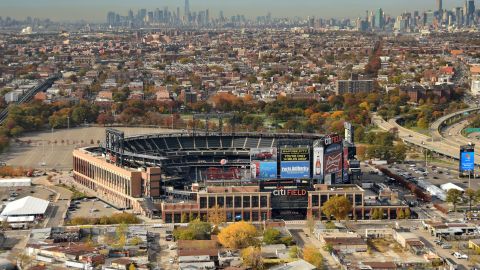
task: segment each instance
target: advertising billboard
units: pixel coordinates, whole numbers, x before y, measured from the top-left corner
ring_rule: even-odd
[[[460,170],[463,171],[473,171],[474,169],[474,152],[472,151],[462,151],[460,154]]]
[[[277,148],[250,148],[250,159],[251,179],[262,179],[277,178]]]
[[[309,147],[292,147],[288,148],[284,148],[280,149],[280,166],[281,170],[280,175],[281,178],[310,178],[310,158]]]
[[[324,166],[323,168],[324,162],[324,148],[322,147],[314,147],[313,150],[313,178],[316,179],[323,179],[323,174]]]
[[[336,173],[342,170],[342,152],[338,152],[334,153],[326,154],[324,158],[325,162],[324,163],[324,173],[327,174]]]
[[[345,141],[347,141],[349,143],[353,144],[354,142],[354,128],[350,122],[344,122],[345,134],[344,133]]]

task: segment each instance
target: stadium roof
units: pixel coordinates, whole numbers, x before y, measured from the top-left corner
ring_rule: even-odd
[[[29,196],[13,201],[7,204],[7,205],[0,215],[3,216],[20,216],[37,215],[44,214],[49,204],[49,202],[45,200]]]

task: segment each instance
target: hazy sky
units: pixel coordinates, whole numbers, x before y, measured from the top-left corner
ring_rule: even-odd
[[[217,17],[220,10],[224,11],[225,16],[236,14],[244,14],[248,17],[253,17],[271,12],[273,17],[288,16],[313,16],[326,18],[335,17],[345,17],[354,18],[365,15],[365,10],[370,10],[382,7],[386,14],[396,15],[404,11],[435,9],[436,0],[190,0],[191,11],[209,8],[211,17]],[[100,21],[105,21],[107,11],[111,10],[124,14],[130,9],[136,10],[140,8],[154,9],[168,6],[171,11],[179,6],[183,17],[184,0],[0,0],[0,16],[8,16],[22,19],[27,16],[43,18],[51,18],[55,20],[78,20],[82,19]],[[455,6],[463,6],[463,0],[443,0],[444,9],[450,9]],[[476,0],[476,5],[478,8],[480,0]]]

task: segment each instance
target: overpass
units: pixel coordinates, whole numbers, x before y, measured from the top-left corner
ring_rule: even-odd
[[[478,113],[480,111],[480,107],[473,107],[466,109],[449,114],[441,117],[431,124],[430,128],[433,140],[435,141],[444,138],[441,132],[445,128],[455,123],[469,115]]]
[[[26,103],[32,100],[33,98],[38,92],[45,91],[52,86],[54,81],[60,78],[61,76],[60,74],[56,74],[51,76],[36,86],[31,88],[20,97],[18,101],[15,102],[16,105]],[[0,124],[4,124],[8,116],[9,107],[8,109],[8,107],[6,108],[0,112]]]
[[[450,159],[455,161],[459,161],[459,148],[458,144],[445,140],[437,141],[433,141],[431,137],[408,129],[401,126],[395,121],[399,118],[393,118],[388,121],[384,121],[381,117],[376,114],[372,114],[372,122],[385,131],[389,131],[393,129],[398,129],[398,136],[402,141],[408,145],[414,146],[424,151],[428,151],[440,157]],[[475,162],[476,166],[480,168],[480,155],[476,151],[475,158]],[[461,110],[458,114],[462,114]]]

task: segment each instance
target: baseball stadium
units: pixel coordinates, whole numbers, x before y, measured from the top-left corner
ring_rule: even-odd
[[[269,219],[302,220],[308,218],[327,219],[321,210],[323,204],[332,196],[339,195],[347,197],[353,205],[350,218],[357,219],[367,218],[372,209],[379,206],[365,205],[365,190],[351,181],[361,173],[359,163],[355,158],[355,149],[351,127],[346,127],[345,140],[337,134],[328,135],[310,134],[263,133],[188,132],[165,134],[149,134],[126,137],[122,131],[107,128],[105,142],[101,146],[80,148],[73,151],[73,174],[75,183],[118,209],[129,209],[136,213],[153,218],[160,218],[166,223],[179,223],[183,217],[206,219],[209,211],[224,211],[227,221],[245,220],[255,222]],[[398,210],[404,206],[382,206],[388,218],[394,218]]]

